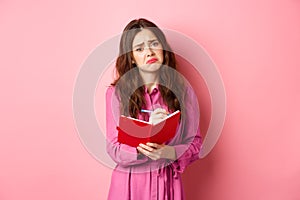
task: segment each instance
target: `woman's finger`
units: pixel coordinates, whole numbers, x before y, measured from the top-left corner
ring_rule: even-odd
[[[150,152],[138,146],[137,148],[139,152],[147,156],[151,154],[149,154]]]
[[[151,118],[156,119],[162,119],[168,116],[166,115],[168,114],[162,113],[155,113],[157,114],[153,114],[151,117]]]
[[[165,114],[161,113],[155,114],[157,113],[152,113],[149,119],[149,122],[154,123],[158,123],[166,118],[168,116]]]
[[[162,108],[158,108],[154,110],[153,113],[154,114],[159,114],[160,113],[165,114],[169,113],[164,109]]]
[[[156,143],[151,143],[149,142],[145,144],[148,146],[153,147],[157,149],[161,148],[163,146]]]
[[[139,143],[139,147],[143,147],[142,148],[147,150],[151,152],[154,150],[152,147],[141,143],[140,145]]]
[[[158,155],[148,151],[147,150],[142,148],[138,146],[137,148],[139,152],[153,160],[155,160],[159,159],[159,156]]]

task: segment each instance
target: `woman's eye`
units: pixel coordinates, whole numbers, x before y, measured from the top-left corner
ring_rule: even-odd
[[[138,52],[142,51],[142,48],[137,48],[136,51],[138,51]]]
[[[159,46],[159,42],[156,41],[152,43],[152,46],[156,47]]]

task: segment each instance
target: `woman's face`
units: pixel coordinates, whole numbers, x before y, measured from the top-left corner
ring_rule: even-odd
[[[143,29],[139,32],[138,32],[134,38],[132,45],[133,53],[133,61],[137,66],[139,69],[145,72],[156,72],[160,67],[163,62],[164,57],[163,56],[163,49],[162,45],[158,40],[154,33],[147,29]]]

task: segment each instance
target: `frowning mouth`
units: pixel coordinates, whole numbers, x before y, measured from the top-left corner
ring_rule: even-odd
[[[149,60],[145,63],[150,64],[156,62],[158,60],[155,58],[153,58]]]

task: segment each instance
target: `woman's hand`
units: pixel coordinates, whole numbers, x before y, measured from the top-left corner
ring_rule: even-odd
[[[161,121],[167,117],[169,113],[165,109],[159,108],[155,109],[151,114],[149,120],[150,123],[155,124]]]
[[[144,144],[139,144],[139,146],[137,148],[138,151],[153,160],[157,160],[163,158],[172,160],[176,160],[176,152],[174,147],[162,144],[162,145],[154,143],[147,143],[146,145]]]

